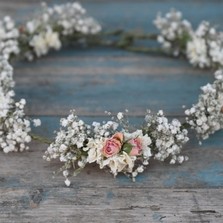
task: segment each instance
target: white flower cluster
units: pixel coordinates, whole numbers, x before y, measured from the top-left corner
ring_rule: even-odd
[[[92,35],[96,34],[101,31],[101,26],[92,18],[87,15],[85,9],[78,3],[68,3],[60,5],[56,5],[52,7],[48,7],[44,2],[43,5],[43,9],[41,13],[34,19],[26,23],[23,39],[27,39],[31,48],[33,48],[35,55],[39,57],[46,54],[51,49],[59,50],[61,48],[63,37],[69,36],[73,36],[73,41],[79,38],[78,34],[81,34],[82,39],[86,35]],[[34,55],[33,55],[32,51],[26,51],[26,57],[30,60],[32,60]]]
[[[167,119],[164,115],[162,110],[161,110],[156,114],[158,115],[152,115],[149,111],[145,118],[145,122],[146,121],[149,134],[155,147],[154,150],[154,158],[158,160],[163,161],[167,159],[167,158],[170,159],[170,164],[181,163],[186,160],[189,158],[188,157],[180,155],[182,147],[189,139],[187,135],[188,131],[184,128],[182,126],[179,120],[175,119],[174,118],[170,124]]]
[[[223,67],[223,32],[218,32],[215,28],[210,26],[210,23],[205,21],[201,22],[196,30],[193,30],[191,24],[186,20],[182,20],[182,13],[178,11],[172,10],[163,17],[159,14],[154,22],[155,25],[160,32],[160,34],[157,39],[159,43],[161,43],[163,48],[167,51],[177,57],[180,53],[186,56],[192,65],[197,66],[201,68],[210,67]]]
[[[14,85],[13,76],[13,69],[9,63],[10,55],[17,54],[21,51],[30,61],[35,56],[39,57],[48,53],[49,49],[54,49],[58,50],[61,48],[63,37],[67,36],[78,37],[81,33],[81,37],[98,33],[101,29],[100,25],[91,17],[87,16],[86,12],[79,3],[66,3],[66,4],[49,7],[44,3],[42,13],[34,19],[28,22],[18,30],[10,17],[5,17],[0,23],[0,148],[2,148],[4,152],[17,151],[22,151],[28,149],[25,143],[30,142],[31,138],[29,134],[31,130],[29,120],[25,118],[24,107],[27,102],[23,99],[16,103],[13,98],[15,94],[13,90]],[[77,127],[78,136],[76,136],[76,142],[71,139],[70,144],[75,144],[78,148],[83,146],[85,140],[84,131],[82,136],[80,131],[83,127],[84,124],[81,120]],[[32,121],[34,126],[38,126],[42,123],[37,119]],[[75,134],[75,127],[73,123],[72,127],[74,131],[69,134]],[[67,157],[60,157],[63,161]],[[67,121],[73,118],[70,116]],[[68,127],[64,124],[65,119],[62,125]],[[73,135],[69,136],[73,139]],[[62,137],[62,131],[60,136]],[[71,153],[67,155],[73,155]]]
[[[54,142],[49,146],[43,158],[48,161],[54,159],[58,159],[65,164],[61,168],[66,179],[65,184],[69,186],[71,181],[68,178],[74,170],[74,175],[82,169],[89,163],[97,163],[101,169],[108,168],[114,176],[121,172],[131,177],[134,181],[136,176],[140,173],[142,173],[152,157],[158,160],[163,161],[169,158],[170,164],[181,163],[189,158],[180,154],[183,145],[188,141],[187,130],[183,128],[180,122],[175,119],[169,124],[168,121],[164,116],[161,110],[157,115],[147,114],[145,119],[146,121],[146,125],[143,129],[139,129],[132,132],[125,128],[122,128],[122,123],[124,123],[125,115],[120,112],[117,115],[117,122],[113,121],[103,122],[104,123],[93,122],[92,125],[87,125],[72,112],[66,119],[62,119],[61,122],[62,129],[58,132]]]
[[[25,118],[24,109],[26,102],[23,98],[18,102],[14,102],[13,96],[15,95],[12,89],[14,85],[13,76],[13,69],[10,65],[7,60],[0,56],[0,148],[6,153],[13,151],[21,151],[29,149],[26,143],[31,142],[31,138],[29,132],[31,131],[30,126],[30,121]],[[40,120],[35,120],[35,122],[38,126],[40,124]]]
[[[61,47],[61,43],[59,39],[59,35],[57,32],[53,32],[51,27],[46,27],[48,28],[44,31],[38,34],[35,34],[32,38],[29,44],[31,46],[32,46],[37,57],[41,57],[42,55],[46,55],[50,49],[52,49],[59,50]],[[32,60],[32,55],[27,53],[26,54],[28,57],[28,59]]]
[[[154,23],[157,28],[160,32],[160,34],[157,38],[157,41],[162,44],[163,49],[169,53],[171,53],[175,56],[177,56],[181,53],[184,53],[185,49],[185,45],[192,30],[191,25],[187,20],[183,20],[182,17],[182,13],[173,9],[171,11],[167,13],[164,17],[159,13],[154,21]]]
[[[0,22],[0,53],[4,58],[8,60],[12,54],[16,55],[20,52],[19,48],[18,43],[19,32],[17,28],[15,28],[15,24],[13,20],[8,16],[7,16],[1,21]]]
[[[215,76],[216,80],[211,84],[206,84],[208,85],[202,87],[201,89],[203,93],[199,96],[198,103],[192,106],[194,107],[191,108],[186,110],[185,113],[188,116],[187,119],[188,124],[198,133],[199,138],[204,139],[208,139],[209,135],[223,128],[223,70],[220,70],[216,71]]]
[[[221,32],[217,32],[215,28],[210,26],[209,22],[203,21],[198,27],[196,31],[194,32],[193,33],[190,40],[187,44],[187,49],[186,54],[188,58],[190,63],[195,66],[197,66],[201,68],[208,67],[222,67],[223,65],[223,33]]]
[[[10,108],[10,104],[14,103],[12,98],[14,95],[14,91],[10,90],[14,87],[13,74],[13,69],[9,64],[6,59],[4,59],[1,55],[0,58],[0,117],[2,118],[6,117],[8,113]]]
[[[67,167],[71,167],[70,166],[77,158],[81,154],[79,150],[85,146],[85,143],[88,137],[87,132],[89,133],[88,131],[89,127],[72,112],[66,119],[61,119],[61,123],[62,129],[58,132],[54,143],[51,144],[48,148],[46,153],[44,157],[47,161],[58,158],[61,160],[59,161],[66,163]],[[80,166],[84,165],[82,163]],[[83,158],[82,155],[80,158]],[[83,160],[85,163],[84,158]]]

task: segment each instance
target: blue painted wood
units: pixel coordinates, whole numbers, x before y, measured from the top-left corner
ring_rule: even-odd
[[[27,98],[28,104],[28,113],[43,115],[51,114],[55,115],[60,114],[67,114],[69,110],[75,108],[78,113],[88,115],[93,114],[97,114],[101,115],[106,110],[114,112],[122,111],[128,108],[131,114],[140,115],[145,114],[146,109],[150,109],[155,112],[162,108],[168,115],[183,115],[184,111],[182,105],[189,107],[197,101],[201,86],[214,80],[212,71],[199,71],[189,67],[185,61],[159,57],[154,58],[143,55],[135,57],[131,56],[112,58],[114,57],[97,57],[85,55],[81,57],[75,52],[72,57],[72,51],[69,51],[69,56],[64,56],[64,50],[54,55],[29,64],[25,63],[16,64],[15,79],[17,83],[16,88],[17,98],[23,97]]]
[[[140,29],[152,31],[156,31],[152,23],[158,11],[165,13],[171,8],[177,9],[183,12],[185,18],[192,22],[195,27],[199,24],[201,20],[207,20],[214,24],[218,25],[223,29],[223,16],[222,14],[223,2],[218,0],[192,0],[184,1],[174,0],[170,1],[154,0],[136,0],[138,1],[130,0],[117,0],[113,1],[101,0],[83,0],[79,1],[87,10],[92,16],[96,18],[102,23],[105,28],[120,28],[124,27],[130,29]],[[21,19],[29,18],[29,16],[33,14],[33,5],[27,5],[28,6],[20,8],[16,13],[15,16]],[[61,0],[51,0],[53,1],[48,1],[50,6],[51,5],[56,3],[61,4]],[[63,2],[69,2],[68,0],[64,0]],[[38,7],[38,3],[36,3],[36,8]]]
[[[136,182],[134,183],[124,175],[119,174],[115,180],[108,171],[101,170],[95,165],[89,165],[77,176],[72,179],[72,187],[79,187],[83,188],[90,187],[98,187],[96,186],[114,188],[119,187],[123,188],[127,187],[132,189],[137,188],[218,188],[223,186],[222,170],[223,166],[222,160],[223,156],[221,150],[216,148],[201,149],[198,147],[191,147],[184,150],[184,154],[189,155],[190,160],[182,165],[172,165],[151,160],[149,165],[145,171],[136,178]],[[23,153],[10,155],[6,154],[2,154],[0,158],[1,164],[1,175],[0,188],[25,188],[33,187],[37,188],[46,187],[64,187],[63,176],[60,174],[52,178],[52,173],[60,168],[61,166],[59,162],[48,163],[41,159],[42,154],[45,149],[42,145],[35,145],[33,144],[30,151]],[[10,163],[10,169],[7,168]]]

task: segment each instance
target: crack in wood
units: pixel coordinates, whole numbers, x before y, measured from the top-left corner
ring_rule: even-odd
[[[189,212],[194,213],[219,213],[214,210],[192,210]]]
[[[126,210],[131,210],[136,209],[149,208],[148,206],[127,206],[129,207],[125,207],[116,209],[114,210],[123,210],[121,211]]]
[[[151,207],[150,205],[150,209],[153,211],[157,211],[160,210],[160,206],[156,205],[152,205]]]
[[[173,190],[173,192],[178,193],[197,193],[197,191],[193,190]]]
[[[163,219],[167,217],[165,216],[161,216],[159,220],[161,221]]]
[[[193,194],[192,198],[195,204],[197,211],[200,211],[200,207],[196,197],[194,193]],[[203,223],[205,222],[202,217],[201,212],[197,212],[200,222]]]

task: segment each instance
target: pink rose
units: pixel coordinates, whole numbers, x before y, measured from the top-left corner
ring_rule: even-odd
[[[102,153],[106,158],[107,156],[107,158],[112,156],[118,153],[121,149],[123,142],[124,137],[122,133],[117,133],[113,135],[110,139],[106,140],[105,144],[102,149]]]
[[[129,155],[132,156],[136,156],[141,154],[142,150],[142,142],[140,138],[134,138],[136,139],[132,139],[128,142],[133,146],[131,151]]]

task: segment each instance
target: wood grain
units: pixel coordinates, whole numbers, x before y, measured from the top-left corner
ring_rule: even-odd
[[[162,189],[134,189],[134,193],[131,189],[123,187],[117,188],[101,187],[97,188],[93,187],[71,188],[63,188],[33,188],[29,191],[25,189],[1,190],[1,198],[4,208],[0,209],[2,222],[7,222],[11,218],[11,222],[26,223],[35,221],[39,223],[47,222],[51,223],[92,222],[116,222],[122,223],[129,222],[167,222],[171,223],[186,222],[190,223],[209,222],[221,223],[223,207],[221,198],[218,196],[223,193],[222,189],[209,190],[205,189],[184,190]]]
[[[65,115],[73,108],[77,109],[77,113],[87,115],[96,114],[100,115],[106,110],[116,112],[128,109],[131,114],[144,116],[146,109],[150,109],[155,112],[162,109],[169,115],[184,115],[182,105],[189,107],[197,101],[197,96],[200,92],[200,86],[213,81],[213,76],[211,71],[199,71],[189,67],[187,62],[174,59],[164,58],[153,58],[150,56],[118,56],[114,57],[110,56],[89,56],[85,55],[80,58],[75,51],[68,57],[64,57],[64,51],[60,51],[56,57],[50,56],[46,58],[25,66],[25,63],[20,63],[15,71],[15,79],[17,83],[16,89],[17,97],[24,97],[28,94],[28,114],[37,115]]]
[[[58,162],[50,164],[41,159],[44,148],[36,143],[31,146],[31,150],[25,153],[9,155],[3,153],[0,157],[1,168],[0,183],[0,222],[53,222],[61,223],[66,222],[154,222],[222,222],[222,202],[222,164],[219,150],[212,151],[198,148],[188,148],[187,154],[192,158],[182,166],[173,166],[152,162],[150,166],[141,176],[137,177],[137,181],[133,183],[123,175],[119,175],[116,179],[113,179],[110,174],[99,170],[96,166],[92,165],[87,168],[79,175],[74,179],[70,188],[65,187],[62,176],[51,177],[52,172],[60,167]]]
[[[190,157],[189,161],[181,165],[171,165],[167,163],[162,163],[152,160],[146,171],[137,177],[136,182],[134,183],[124,175],[119,175],[115,180],[108,171],[102,171],[95,165],[91,165],[83,171],[77,176],[72,179],[72,185],[82,187],[94,186],[97,187],[107,186],[114,187],[124,186],[132,188],[139,188],[143,187],[154,188],[220,188],[223,184],[223,165],[222,161],[223,159],[222,148],[212,148],[212,150],[191,145],[189,148],[185,148],[184,153]],[[46,147],[41,144],[36,143],[31,145],[31,149],[25,153],[3,154],[0,156],[1,170],[1,176],[0,187],[6,188],[23,187],[33,187],[31,186],[41,187],[45,186],[50,187],[58,187],[64,185],[64,177],[60,173],[53,179],[53,172],[58,170],[61,166],[60,162],[56,161],[51,163],[47,162],[42,159],[43,154]]]
[[[40,223],[109,222],[113,223],[130,222],[162,222],[175,223],[182,222],[223,223],[223,205],[222,201],[223,187],[223,165],[222,140],[223,134],[221,130],[199,146],[193,132],[190,133],[191,140],[185,148],[184,153],[190,157],[189,161],[181,165],[173,165],[151,161],[149,168],[139,176],[135,184],[121,174],[114,180],[109,173],[99,170],[96,166],[92,165],[86,168],[81,174],[74,178],[70,188],[66,188],[63,181],[63,177],[59,175],[52,179],[52,172],[60,168],[59,162],[48,163],[41,159],[46,147],[35,142],[30,145],[30,150],[24,153],[0,154],[1,167],[0,174],[0,223],[22,223],[35,222]],[[21,62],[15,62],[15,74],[17,99],[24,97],[28,102],[26,110],[31,117],[41,117],[43,125],[34,131],[52,138],[54,130],[59,128],[59,119],[68,114],[70,109],[75,108],[84,120],[89,123],[106,119],[104,110],[115,112],[128,108],[130,112],[130,120],[135,126],[139,126],[142,121],[145,111],[148,107],[154,111],[163,109],[170,119],[176,117],[184,120],[183,104],[189,107],[196,102],[200,86],[213,81],[213,71],[204,71],[193,68],[185,60],[157,56],[143,55],[105,48],[90,48],[77,47],[66,48],[59,52],[52,52],[47,56],[33,63]],[[155,31],[152,21],[158,11],[166,12],[172,7],[181,10],[185,16],[195,26],[202,20],[208,20],[223,30],[223,1],[215,0],[211,1],[205,0],[172,1],[120,0],[109,1],[105,0],[82,0],[83,6],[107,28],[112,29],[120,27],[137,30]],[[8,14],[20,22],[31,17],[37,7],[41,1],[29,0],[0,0],[0,16]],[[62,2],[58,1],[46,1],[50,4]],[[155,42],[150,44],[155,47]]]

